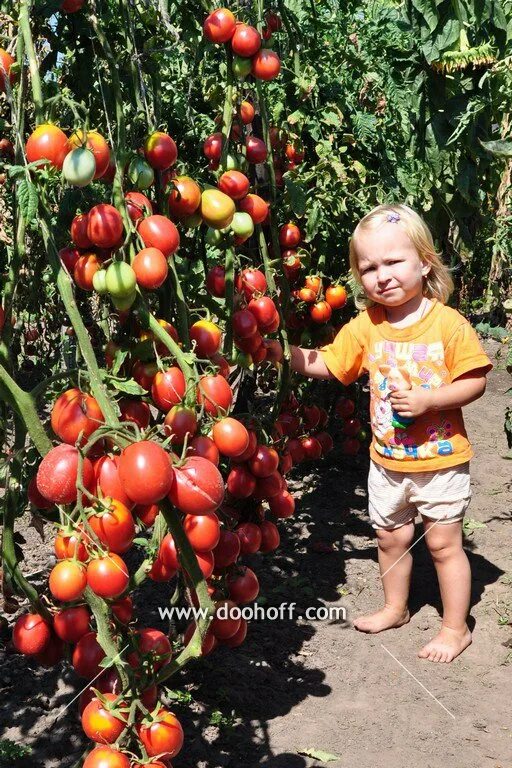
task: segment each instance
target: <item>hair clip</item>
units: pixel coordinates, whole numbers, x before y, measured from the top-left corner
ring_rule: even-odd
[[[387,221],[392,223],[396,223],[401,220],[400,219],[400,214],[394,212],[392,213],[388,213],[387,216]]]

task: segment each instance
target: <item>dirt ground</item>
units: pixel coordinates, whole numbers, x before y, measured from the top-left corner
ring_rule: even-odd
[[[471,563],[473,582],[471,617],[474,644],[450,665],[437,665],[418,659],[417,650],[436,633],[440,620],[440,599],[435,572],[423,540],[413,548],[414,568],[411,596],[412,620],[407,626],[372,636],[357,633],[350,624],[355,615],[379,608],[381,600],[375,541],[365,512],[368,457],[360,456],[350,462],[334,453],[320,466],[290,483],[300,499],[295,517],[281,526],[283,544],[276,555],[253,558],[267,606],[297,602],[295,619],[252,621],[246,643],[234,652],[223,648],[188,669],[179,682],[179,692],[167,692],[167,700],[185,725],[185,747],[173,762],[174,768],[257,768],[309,768],[324,765],[330,754],[332,765],[347,768],[405,768],[415,764],[427,768],[512,768],[512,698],[510,694],[512,651],[512,463],[500,458],[507,448],[502,426],[510,378],[496,354],[501,345],[490,341],[485,345],[495,364],[484,399],[465,408],[466,422],[477,455],[472,463],[473,500],[468,514],[465,545]],[[0,651],[0,736],[33,747],[31,756],[15,764],[33,768],[71,768],[85,747],[74,704],[66,708],[81,686],[69,669],[44,670],[10,652],[4,641]],[[296,618],[309,606],[344,606],[347,621],[309,621]],[[31,548],[25,570],[31,574],[45,567],[49,547],[28,531]],[[155,587],[154,599],[142,607],[146,623],[161,626],[155,606],[162,605],[164,592]]]

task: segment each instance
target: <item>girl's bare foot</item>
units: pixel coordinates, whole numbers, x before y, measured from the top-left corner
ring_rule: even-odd
[[[386,606],[375,613],[368,615],[356,618],[353,623],[355,628],[361,632],[376,633],[392,628],[397,628],[410,621],[410,615],[408,609],[395,608],[391,606]]]
[[[446,663],[450,662],[466,649],[472,643],[472,636],[467,626],[460,630],[456,630],[443,626],[437,635],[419,651],[418,656],[430,661]]]

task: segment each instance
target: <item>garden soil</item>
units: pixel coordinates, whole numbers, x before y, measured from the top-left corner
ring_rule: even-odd
[[[441,606],[435,571],[422,538],[413,548],[414,566],[410,605],[413,618],[407,626],[372,636],[356,632],[351,625],[354,616],[380,608],[382,598],[374,537],[366,515],[367,455],[349,459],[334,452],[320,466],[295,474],[290,484],[298,499],[298,511],[291,520],[281,523],[282,545],[276,554],[252,558],[260,580],[264,608],[297,602],[294,619],[252,621],[246,643],[236,650],[221,649],[188,669],[165,698],[182,721],[185,731],[185,747],[173,762],[174,768],[311,768],[330,764],[335,768],[410,768],[512,768],[512,462],[502,459],[507,447],[502,427],[510,378],[504,367],[504,347],[490,341],[485,345],[495,363],[484,398],[465,408],[466,422],[477,455],[472,462],[473,499],[466,522],[465,546],[471,563],[473,588],[471,614],[473,645],[451,664],[434,664],[417,658],[417,651],[438,631]],[[0,662],[0,736],[33,749],[30,756],[9,764],[33,768],[72,768],[86,746],[72,701],[82,684],[63,664],[57,670],[44,670],[12,652],[4,625]],[[49,530],[43,543],[33,527],[24,531],[30,547],[23,570],[43,585],[51,550]],[[158,606],[165,605],[165,589],[155,584],[151,599],[138,607],[145,625],[167,628],[159,619]],[[309,621],[300,618],[308,607],[337,606],[346,610],[346,619]],[[418,520],[417,539],[423,533]]]

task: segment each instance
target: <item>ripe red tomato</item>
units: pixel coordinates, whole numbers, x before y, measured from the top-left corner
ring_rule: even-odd
[[[261,38],[257,29],[249,25],[241,23],[237,23],[231,41],[231,46],[234,53],[239,56],[246,58],[252,57],[261,48]]]
[[[60,444],[49,451],[43,459],[38,469],[37,476],[37,489],[46,499],[59,504],[67,504],[77,500],[77,490],[76,486],[78,469],[78,452],[75,447],[65,444]],[[84,487],[91,491],[94,483],[94,473],[91,461],[85,456],[82,465],[82,480]]]
[[[246,620],[242,616],[240,619],[240,626],[236,633],[229,638],[222,640],[218,641],[224,646],[230,648],[234,648],[239,646],[243,643],[245,639],[247,634],[248,624]]]
[[[151,718],[149,722],[137,726],[137,733],[145,748],[148,756],[152,757],[158,755],[164,759],[169,760],[178,754],[182,747],[184,739],[183,729],[179,721],[174,714],[162,708],[159,711],[156,716]]]
[[[264,273],[256,269],[249,268],[244,270],[236,276],[235,285],[236,290],[240,293],[243,293],[247,301],[250,301],[253,297],[255,293],[265,293],[267,286],[267,282]]]
[[[168,266],[167,261],[163,253],[158,248],[145,248],[136,254],[132,263],[132,267],[135,273],[138,285],[148,290],[154,290],[160,287],[166,279],[168,272]]]
[[[110,161],[110,150],[107,142],[103,136],[96,131],[87,131],[85,143],[83,131],[79,129],[74,132],[70,137],[69,142],[69,146],[71,149],[80,147],[85,145],[93,154],[96,162],[96,170],[94,176],[95,179],[102,177],[108,169]]]
[[[35,475],[30,480],[27,491],[27,496],[30,503],[39,509],[50,509],[53,507],[53,503],[44,498],[39,492],[37,488],[37,479]]]
[[[114,743],[118,739],[125,729],[127,724],[126,715],[117,711],[117,707],[122,706],[122,703],[117,703],[116,708],[112,707],[118,698],[117,694],[107,692],[102,694],[104,702],[97,698],[93,698],[83,711],[81,718],[82,727],[87,737],[96,742],[110,744]]]
[[[119,462],[119,477],[129,497],[137,504],[145,504],[154,503],[162,499],[168,493],[173,482],[173,472],[170,457],[160,445],[151,441],[140,441],[129,446],[123,450]]]
[[[100,248],[113,248],[119,246],[124,234],[124,228],[121,215],[115,207],[109,204],[102,203],[95,206],[90,210],[88,215],[87,236],[94,245]]]
[[[186,459],[181,468],[174,468],[174,481],[169,493],[169,498],[174,505],[183,512],[189,514],[202,515],[216,510],[222,502],[224,497],[224,482],[222,476],[216,466],[206,459],[198,456],[193,456]]]
[[[71,238],[76,246],[81,249],[91,248],[92,243],[87,234],[88,222],[88,213],[80,214],[75,216],[71,224],[70,232]]]
[[[305,460],[306,456],[305,451],[300,440],[293,438],[288,441],[287,447],[292,459],[293,463],[297,464]]]
[[[143,628],[136,631],[133,636],[135,650],[130,653],[127,658],[129,664],[136,670],[141,664],[141,662],[147,659],[152,670],[157,671],[172,659],[172,648],[168,637],[162,631],[152,628]]]
[[[262,478],[267,477],[277,470],[279,462],[279,456],[276,450],[270,446],[262,445],[258,445],[256,450],[248,462],[248,466],[251,472],[255,477]]]
[[[147,248],[152,247],[159,249],[166,258],[175,253],[180,244],[180,237],[177,229],[174,223],[164,216],[158,215],[151,215],[141,221],[138,227],[138,232]]]
[[[203,575],[203,579],[209,579],[213,573],[214,568],[215,564],[214,559],[212,552],[201,552],[197,551],[195,555],[198,565]]]
[[[84,4],[85,0],[63,0],[59,8],[62,12],[69,13],[74,13],[80,10]]]
[[[220,191],[226,194],[234,200],[240,200],[246,196],[249,190],[250,182],[246,175],[239,171],[235,170],[231,170],[222,174],[219,179],[217,185]]]
[[[194,323],[190,329],[190,339],[196,343],[195,353],[201,358],[210,357],[219,351],[222,337],[221,329],[217,325],[210,321],[206,320],[201,320]]]
[[[214,424],[212,432],[214,441],[221,454],[230,458],[239,456],[245,452],[249,446],[249,435],[247,430],[241,422],[231,417],[226,417],[221,419]]]
[[[98,746],[89,753],[84,762],[83,768],[130,768],[130,761],[126,754],[107,746]]]
[[[191,437],[196,433],[198,425],[197,417],[194,409],[183,405],[174,405],[164,419],[164,430],[165,434],[171,436],[172,442],[178,445],[182,445],[187,437]]]
[[[216,569],[224,568],[236,562],[237,559],[240,553],[240,540],[237,535],[233,532],[225,529],[221,529],[218,545],[213,550]]]
[[[36,128],[27,141],[26,146],[26,155],[28,162],[46,159],[56,168],[61,169],[65,158],[70,148],[68,143],[68,139],[63,131],[55,125],[49,124],[41,124]]]
[[[209,270],[206,277],[206,287],[209,293],[216,297],[221,298],[225,297],[225,268],[219,265],[216,265]]]
[[[283,482],[283,478],[279,471],[275,470],[270,476],[263,478],[258,478],[254,495],[255,499],[268,499],[278,494],[282,488]]]
[[[341,446],[342,453],[349,455],[355,455],[360,451],[361,444],[357,438],[353,437],[347,437],[342,441]]]
[[[317,433],[315,437],[320,444],[322,449],[322,456],[324,456],[332,450],[334,446],[333,440],[331,436],[328,432],[324,431]]]
[[[85,605],[74,606],[61,610],[54,615],[54,630],[58,637],[65,642],[70,643],[77,643],[84,635],[90,631],[89,623],[90,623],[90,612]]]
[[[295,510],[295,501],[292,495],[287,490],[283,490],[269,500],[270,511],[278,518],[286,518],[292,516]]]
[[[74,270],[74,266],[80,257],[81,253],[78,249],[72,246],[68,246],[59,250],[59,257],[62,263],[70,274],[72,275]]]
[[[226,359],[220,354],[216,354],[211,357],[211,361],[218,370],[219,374],[226,379],[228,379],[230,372],[230,365]]]
[[[220,458],[219,450],[212,439],[206,436],[199,435],[192,438],[188,448],[188,454],[191,456],[200,456],[212,462],[216,466],[218,466]]]
[[[168,411],[171,407],[180,403],[185,395],[186,389],[186,381],[181,369],[176,366],[172,366],[163,372],[159,371],[154,377],[151,387],[151,395],[156,406],[163,411]]]
[[[104,422],[104,418],[96,399],[77,388],[71,388],[58,397],[53,406],[51,414],[51,425],[54,432],[62,441],[71,445],[75,445],[81,432],[82,436],[80,444],[84,445],[92,433]]]
[[[254,107],[252,103],[246,100],[241,102],[238,112],[240,117],[242,121],[245,125],[252,123],[255,115],[255,111]]]
[[[279,242],[282,247],[288,249],[295,248],[300,242],[302,238],[301,232],[298,226],[290,222],[285,224],[280,228],[279,235]]]
[[[149,424],[151,413],[148,404],[144,401],[126,398],[122,398],[118,403],[120,409],[122,421],[134,423],[138,425],[140,429],[145,429]]]
[[[2,48],[0,48],[0,92],[6,92],[7,88],[7,79],[12,87],[16,78],[15,74],[10,70],[15,63],[15,59],[6,51]]]
[[[209,552],[217,546],[220,536],[220,527],[219,520],[216,514],[212,511],[204,515],[186,515],[183,522],[183,528],[191,545],[196,552]]]
[[[279,57],[274,51],[267,49],[260,49],[252,59],[252,64],[251,71],[253,76],[258,79],[268,81],[274,79],[279,75],[281,68],[281,61]]]
[[[198,184],[194,180],[187,176],[179,176],[172,180],[173,187],[168,200],[170,214],[179,219],[192,215],[199,207],[201,200],[201,190]]]
[[[64,602],[77,600],[82,596],[87,584],[87,580],[84,567],[78,562],[71,560],[62,560],[55,565],[50,573],[49,580],[49,585],[50,591],[55,599]]]
[[[249,194],[239,202],[239,210],[249,214],[255,224],[260,224],[266,220],[269,212],[269,204],[258,195],[253,193]]]
[[[355,407],[354,401],[348,398],[342,397],[338,399],[338,400],[335,406],[335,410],[337,414],[343,418],[346,418],[354,413]]]
[[[119,456],[113,456],[107,455],[101,457],[94,462],[94,471],[96,482],[98,486],[98,495],[114,498],[121,502],[130,509],[134,503],[127,495],[119,476]]]
[[[233,398],[233,393],[229,384],[221,374],[207,375],[201,377],[199,383],[197,390],[197,399],[199,404],[204,406],[207,413],[213,416],[217,416],[228,412],[231,406]]]
[[[38,614],[34,613],[27,613],[18,618],[14,626],[13,633],[13,643],[17,651],[25,655],[34,655],[42,652],[47,646],[51,638],[51,630],[48,624],[44,618]]]
[[[265,553],[266,552],[274,551],[280,545],[280,536],[278,528],[272,521],[265,520],[260,524],[261,536],[261,540],[260,551]]]
[[[247,447],[245,451],[236,457],[232,457],[232,462],[236,463],[240,463],[248,461],[254,454],[256,450],[258,443],[258,439],[257,434],[254,430],[248,429],[248,437],[249,439]]]
[[[130,549],[135,535],[135,527],[132,515],[127,507],[117,499],[107,498],[93,507],[94,513],[89,515],[88,523],[101,542],[107,546],[109,550],[117,554],[122,554]]]
[[[255,573],[249,567],[243,566],[227,577],[226,583],[230,597],[237,603],[246,603],[254,601],[258,595],[259,591],[259,582]]]
[[[248,305],[248,309],[254,316],[260,330],[266,329],[271,324],[275,321],[276,313],[279,318],[275,304],[271,298],[267,296],[261,296],[261,297],[251,299]]]
[[[211,42],[218,44],[228,42],[232,37],[236,27],[236,21],[235,17],[231,11],[225,8],[219,8],[208,15],[204,22],[203,27],[204,36]]]
[[[310,309],[310,315],[313,321],[319,324],[328,322],[330,320],[332,313],[332,309],[330,305],[325,301],[321,301],[314,304]]]
[[[232,318],[233,326],[233,331],[236,338],[241,339],[246,339],[255,335],[258,331],[258,327],[255,316],[245,308],[234,313]]]
[[[226,483],[226,487],[229,493],[235,498],[248,498],[253,494],[256,487],[256,479],[247,468],[245,464],[236,464],[231,470],[228,475]]]
[[[355,437],[360,430],[362,426],[361,421],[357,418],[347,418],[342,428],[342,432],[346,435],[350,437]]]
[[[72,663],[77,674],[84,678],[91,679],[101,672],[101,668],[99,664],[105,657],[105,653],[98,642],[96,633],[91,631],[81,637],[76,645],[72,655]]]
[[[203,152],[207,159],[214,162],[220,161],[222,150],[222,133],[217,132],[207,137],[203,144]]]
[[[162,540],[158,554],[165,566],[176,571],[181,569],[181,565],[179,561],[174,539],[171,534],[166,534]]]
[[[107,556],[91,560],[87,567],[87,584],[95,594],[106,599],[119,597],[125,590],[129,581],[129,575],[127,567],[123,559],[113,552],[109,552]]]
[[[321,445],[316,438],[317,437],[309,436],[305,437],[301,440],[301,444],[305,454],[305,458],[313,460],[320,458],[322,454],[322,450]]]
[[[251,554],[256,552],[259,550],[262,540],[260,527],[254,523],[250,522],[243,522],[234,530],[240,541],[240,548],[241,554]]]
[[[95,253],[87,253],[79,257],[74,266],[73,275],[75,283],[83,290],[88,291],[92,291],[94,287],[93,282],[94,275],[101,269],[102,262]]]
[[[320,418],[320,408],[314,404],[310,406],[304,406],[303,411],[304,423],[307,429],[314,429],[318,425]]]
[[[169,582],[176,575],[176,571],[170,568],[162,561],[161,557],[157,556],[153,562],[151,569],[148,574],[149,578],[156,582],[161,583]]]
[[[345,288],[341,285],[335,285],[333,286],[329,286],[326,291],[325,296],[327,302],[331,307],[333,309],[340,309],[346,304],[347,300],[347,292]]]
[[[141,219],[146,215],[151,215],[153,211],[153,208],[150,200],[145,195],[140,192],[134,191],[130,191],[125,196],[125,200],[128,214],[131,220],[135,223]]]
[[[246,158],[249,163],[257,164],[262,163],[267,159],[267,150],[265,144],[262,140],[251,135],[246,140]]]
[[[54,551],[57,559],[70,559],[74,558],[83,562],[88,559],[88,553],[85,545],[83,541],[83,531],[79,530],[74,533],[62,529],[57,535],[54,542]]]
[[[152,168],[163,171],[174,165],[177,159],[177,147],[172,137],[165,133],[160,131],[156,131],[149,136],[146,141],[144,147],[144,152],[146,159]]]
[[[145,505],[136,505],[133,509],[133,513],[142,524],[147,527],[151,527],[154,523],[159,512],[159,506],[156,504],[147,504]]]
[[[227,639],[235,634],[239,629],[241,621],[241,616],[235,617],[237,607],[235,602],[231,600],[222,600],[215,603],[216,608],[214,616],[210,625],[210,629],[214,636],[219,639]]]
[[[126,625],[130,622],[133,616],[133,602],[131,597],[128,595],[123,598],[121,598],[112,603],[112,611],[116,619],[121,623]]]

